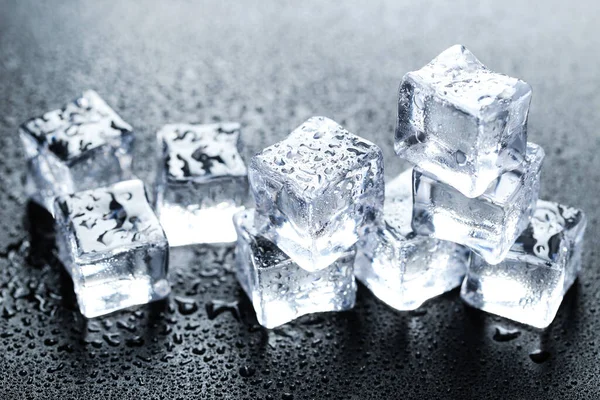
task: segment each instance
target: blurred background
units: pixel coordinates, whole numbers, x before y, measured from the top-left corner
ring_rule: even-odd
[[[600,280],[596,260],[599,235],[600,102],[598,66],[600,59],[599,1],[349,1],[341,3],[313,1],[189,1],[53,2],[0,0],[0,327],[0,398],[120,398],[130,395],[148,398],[302,399],[307,398],[375,399],[380,398],[600,398],[598,352],[600,344],[597,314]],[[384,151],[388,179],[408,167],[392,152],[398,84],[404,73],[420,68],[444,49],[458,43],[465,45],[490,69],[526,80],[534,89],[529,121],[529,139],[546,149],[541,196],[585,210],[589,219],[582,277],[567,296],[553,325],[543,333],[465,308],[455,290],[412,313],[394,312],[360,286],[357,308],[348,313],[307,317],[272,332],[257,327],[251,308],[231,274],[231,249],[199,248],[176,255],[171,268],[174,286],[170,301],[120,313],[86,323],[76,311],[69,282],[51,256],[51,238],[44,215],[30,214],[21,187],[24,164],[17,134],[18,125],[28,118],[59,107],[86,89],[93,88],[136,130],[136,173],[148,183],[153,178],[154,134],[166,122],[241,121],[246,157],[279,140],[311,115],[324,115],[378,144]],[[520,332],[508,342],[493,340],[498,327]]]

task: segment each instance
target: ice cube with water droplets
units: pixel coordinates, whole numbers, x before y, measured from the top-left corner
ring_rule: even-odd
[[[326,268],[358,241],[359,230],[368,228],[379,218],[383,205],[384,194],[382,153],[378,146],[349,132],[333,121],[323,117],[312,117],[292,132],[286,139],[263,150],[252,159],[249,169],[250,186],[256,202],[256,221],[258,230],[304,269],[312,271]]]
[[[64,108],[48,112],[39,117],[33,118],[22,124],[19,131],[28,165],[26,191],[32,199],[52,212],[54,197],[111,184],[131,177],[131,152],[133,140],[133,134],[131,126],[123,121],[100,97],[95,91],[88,90],[75,100],[67,104]]]
[[[445,183],[451,185],[467,197],[477,197],[485,192],[489,184],[504,172],[516,168],[523,160],[526,154],[528,108],[531,98],[531,87],[524,81],[490,71],[468,50],[462,46],[456,45],[446,50],[420,70],[409,72],[403,77],[399,90],[398,116],[395,140],[396,153]]]
[[[534,209],[540,187],[540,175],[544,152],[541,147],[529,142],[524,163],[514,170],[504,173],[492,183],[483,195],[476,198],[468,198],[449,185],[437,181],[427,173],[416,166],[414,170],[414,204],[412,225],[416,233],[455,242],[469,247],[480,255],[490,264],[496,264],[503,260],[518,236],[527,226]]]
[[[552,322],[565,294],[575,281],[581,267],[583,240],[586,224],[586,217],[580,210],[548,201],[539,200],[530,224],[517,240],[504,260],[496,265],[490,265],[480,257],[474,256],[461,289],[461,297],[469,305],[491,313],[539,328],[545,328]]]
[[[356,288],[353,272],[355,252],[353,247],[341,254],[339,258],[325,268],[317,271],[310,272],[302,268],[269,240],[259,235],[254,226],[254,210],[244,210],[233,216],[238,236],[236,251],[236,275],[241,286],[252,302],[259,323],[268,328],[273,328],[310,313],[347,310],[354,307]]]
[[[358,242],[355,266],[355,276],[364,284],[381,300],[397,310],[414,310],[426,301],[459,286],[462,281],[468,266],[470,251],[463,246],[454,243],[416,235],[411,229],[412,205],[412,168],[387,183],[385,190],[386,194],[384,206],[384,222],[375,230],[363,236]]]
[[[57,242],[60,260],[71,275],[81,314],[89,318],[94,317],[135,305],[143,304],[166,297],[171,290],[167,279],[168,257],[168,243],[162,228],[147,199],[143,183],[139,180],[129,180],[101,188],[93,189],[59,197],[55,201],[55,215],[57,230]]]
[[[224,122],[215,124],[170,124],[165,126],[157,133],[158,145],[158,164],[155,186],[155,209],[172,247],[198,243],[226,243],[236,241],[236,236],[232,221],[233,214],[243,209],[249,198],[247,173],[246,166],[239,153],[241,128],[239,123]]]

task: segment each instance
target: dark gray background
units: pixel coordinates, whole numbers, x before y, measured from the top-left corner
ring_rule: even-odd
[[[177,398],[272,399],[337,398],[348,399],[437,398],[598,398],[600,371],[598,305],[600,278],[596,262],[600,197],[599,74],[600,2],[555,1],[404,1],[334,2],[222,1],[206,2],[12,1],[0,0],[0,367],[0,398]],[[529,125],[530,139],[546,149],[542,197],[584,209],[589,218],[582,276],[567,296],[552,327],[541,333],[464,307],[455,291],[431,302],[419,313],[394,312],[360,286],[357,307],[351,312],[311,316],[270,332],[256,326],[252,310],[231,273],[231,250],[202,247],[172,254],[173,295],[169,301],[86,322],[77,312],[70,283],[52,257],[48,217],[27,205],[21,186],[24,165],[17,135],[18,124],[30,117],[58,107],[86,88],[94,88],[137,130],[136,172],[147,181],[152,177],[154,133],[164,122],[233,120],[242,122],[247,143],[246,156],[282,138],[310,115],[325,115],[382,146],[386,157],[386,177],[393,177],[407,165],[394,157],[392,146],[398,81],[406,71],[418,68],[455,42],[464,44],[492,69],[527,80],[534,88]],[[497,326],[518,329],[522,335],[508,343],[492,340]],[[528,354],[541,348],[551,355],[544,363],[533,363]],[[184,298],[193,305],[177,306]]]

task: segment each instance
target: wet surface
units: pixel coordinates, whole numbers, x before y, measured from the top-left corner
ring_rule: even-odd
[[[543,8],[515,1],[496,3],[462,1],[421,4],[405,1],[356,4],[344,9],[329,3],[306,1],[300,5],[235,3],[187,4],[171,8],[171,3],[63,4],[0,0],[0,292],[0,399],[142,398],[305,399],[314,398],[387,399],[397,394],[407,398],[599,398],[599,324],[597,314],[600,289],[600,270],[597,266],[600,207],[600,133],[600,93],[597,88],[600,27],[592,17],[600,12],[598,3],[574,7],[559,1],[544,2]],[[77,311],[71,281],[53,256],[51,221],[40,209],[28,206],[21,189],[24,164],[17,134],[18,123],[64,104],[85,89],[93,88],[130,124],[137,135],[135,171],[146,182],[153,176],[154,133],[166,122],[240,121],[247,139],[243,157],[279,140],[311,115],[324,115],[383,147],[388,179],[408,167],[392,156],[398,82],[405,71],[417,69],[446,47],[462,42],[488,67],[528,81],[534,89],[528,132],[530,139],[547,150],[542,177],[542,197],[584,210],[589,218],[583,273],[562,304],[555,322],[545,331],[538,331],[469,309],[459,301],[457,290],[427,303],[423,309],[408,313],[392,311],[360,285],[356,309],[349,312],[308,316],[271,332],[260,328],[232,273],[232,248],[201,246],[173,251],[171,269],[173,292],[169,300],[87,321]]]

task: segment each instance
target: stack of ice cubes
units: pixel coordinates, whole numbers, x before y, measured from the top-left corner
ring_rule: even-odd
[[[384,197],[383,166],[382,152],[378,146],[349,132],[332,120],[322,117],[313,117],[294,130],[286,139],[265,149],[252,158],[249,168],[250,186],[257,208],[239,213],[233,218],[238,234],[237,258],[237,277],[254,306],[259,323],[269,329],[308,313],[346,310],[354,306],[356,291],[354,276],[355,246],[360,237],[373,230],[382,212]]]
[[[167,278],[168,260],[168,243],[162,228],[149,203],[143,182],[133,178],[131,171],[131,154],[133,142],[133,130],[93,91],[85,91],[83,95],[62,108],[29,120],[21,126],[20,135],[27,160],[27,192],[30,197],[54,215],[56,224],[59,258],[72,278],[80,310],[85,317],[94,317],[132,306],[164,298],[171,292]]]
[[[396,153],[414,164],[412,175],[412,228],[414,234],[467,246],[473,253],[460,296],[471,306],[521,322],[542,328],[551,323],[566,291],[575,279],[581,263],[581,246],[586,220],[582,212],[562,205],[538,200],[540,174],[544,153],[540,146],[527,141],[527,120],[531,94],[531,86],[520,80],[490,71],[465,47],[457,45],[448,49],[420,70],[407,73],[400,84],[395,148]],[[439,275],[439,280],[448,281],[448,274],[455,278],[456,274],[445,268],[446,275]],[[457,285],[460,280],[454,279],[447,286]],[[376,288],[375,278],[369,287]],[[381,298],[388,296],[382,291]]]
[[[28,164],[26,189],[30,197],[55,216],[59,257],[72,277],[81,313],[92,317],[166,297],[171,292],[167,277],[169,247],[200,243],[228,243],[237,240],[236,276],[254,306],[259,323],[271,329],[308,313],[346,310],[354,306],[356,294],[355,276],[381,300],[397,310],[415,310],[428,300],[462,284],[461,298],[473,307],[540,328],[550,325],[564,296],[580,270],[586,218],[580,210],[538,199],[544,150],[527,139],[527,121],[532,88],[523,81],[490,71],[463,46],[452,46],[418,71],[406,73],[400,86],[394,151],[415,165],[384,185],[381,148],[324,117],[311,117],[286,138],[254,155],[248,169],[240,155],[240,123],[166,124],[158,133],[157,171],[152,209],[143,183],[131,174],[133,129],[92,90],[65,106],[23,123],[20,133]],[[249,187],[257,207],[245,209]]]
[[[385,193],[384,212],[375,229],[365,233],[358,242],[355,269],[355,276],[381,300],[393,308],[403,311],[417,309],[425,302],[460,285],[466,272],[471,252],[464,246],[451,242],[416,234],[411,227],[412,209],[412,168],[386,184]]]

